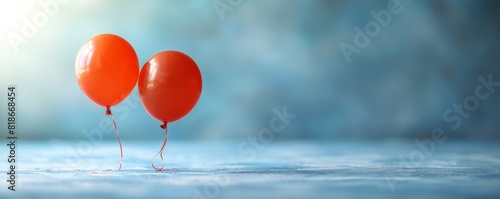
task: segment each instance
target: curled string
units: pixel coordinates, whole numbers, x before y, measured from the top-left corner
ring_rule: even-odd
[[[110,116],[113,122],[114,127],[115,131],[118,141],[120,149],[120,163],[119,167],[117,171],[120,171],[122,167],[123,159],[123,155],[122,144],[119,135],[118,129],[116,123],[116,122],[109,107],[107,107],[105,115],[108,116]],[[106,174],[106,172],[102,172],[97,171],[92,173],[96,174]]]
[[[162,154],[167,142],[168,138],[168,132],[167,125],[168,124],[164,123],[160,126],[163,129],[165,129],[165,135],[163,144],[161,148],[157,154],[153,157],[152,162],[152,167],[157,171],[162,171],[164,168],[164,160]],[[162,166],[158,168],[154,166],[154,161],[159,154],[162,162]]]

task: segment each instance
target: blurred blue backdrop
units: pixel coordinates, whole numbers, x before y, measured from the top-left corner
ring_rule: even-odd
[[[401,0],[401,13],[393,15],[388,26],[383,28],[359,54],[353,54],[349,64],[339,46],[343,42],[354,45],[355,27],[362,28],[375,18],[369,12],[387,9],[389,0],[366,1],[328,0],[243,0],[240,5],[220,0],[227,10],[219,14],[212,0],[89,1],[19,0],[0,2],[0,68],[1,104],[6,104],[6,87],[11,84],[18,86],[18,134],[25,139],[85,139],[83,132],[99,129],[99,123],[106,119],[103,108],[94,104],[81,92],[74,75],[74,61],[81,44],[95,35],[105,33],[117,34],[128,40],[135,48],[142,66],[149,57],[162,50],[178,50],[190,55],[199,65],[203,78],[203,92],[195,109],[183,119],[170,125],[170,136],[174,139],[244,139],[269,125],[274,108],[281,110],[286,106],[289,113],[296,115],[283,132],[275,134],[275,139],[378,139],[428,137],[435,127],[443,128],[451,139],[498,139],[500,128],[500,91],[493,91],[488,99],[480,101],[478,109],[463,119],[458,129],[451,129],[454,123],[443,120],[443,114],[455,104],[463,104],[467,96],[475,94],[475,89],[480,83],[477,77],[492,75],[493,81],[500,81],[499,57],[500,14],[498,1],[446,0],[413,1]],[[114,108],[122,139],[162,139],[160,124],[147,114],[135,89],[127,100]],[[22,30],[27,23],[33,23],[35,30]],[[113,134],[105,134],[104,139],[115,139]],[[0,128],[5,129],[6,122],[0,121]],[[5,113],[7,105],[1,105],[0,110]]]

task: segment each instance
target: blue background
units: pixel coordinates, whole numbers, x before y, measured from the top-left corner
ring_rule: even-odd
[[[26,42],[19,45],[17,51],[9,40],[9,34],[22,35],[23,17],[30,21],[40,12],[48,13],[35,1],[0,2],[0,89],[0,110],[5,113],[7,86],[12,84],[18,87],[18,135],[25,139],[85,139],[83,132],[99,130],[99,123],[106,119],[103,108],[93,104],[81,91],[74,76],[74,61],[81,44],[95,35],[105,33],[117,34],[128,40],[136,50],[141,65],[155,53],[165,50],[178,50],[190,55],[198,64],[203,76],[203,92],[197,105],[191,113],[180,121],[170,124],[170,138],[195,140],[206,139],[244,139],[269,126],[269,122],[274,115],[273,108],[281,109],[286,106],[289,113],[296,115],[283,132],[275,134],[276,140],[297,139],[325,140],[354,139],[383,139],[429,137],[433,128],[442,127],[452,139],[499,139],[500,99],[499,88],[463,121],[458,130],[451,129],[452,124],[443,120],[443,113],[455,104],[462,104],[479,84],[478,77],[492,75],[494,81],[500,81],[499,56],[500,15],[498,1],[447,0],[431,1],[401,1],[402,12],[392,16],[391,23],[380,32],[361,53],[352,55],[352,61],[348,64],[339,46],[342,41],[353,45],[354,27],[364,28],[367,23],[374,20],[369,11],[387,9],[387,1],[265,0],[245,1],[224,13],[221,20],[211,1],[117,1],[71,1],[58,7]],[[127,100],[114,108],[122,139],[161,139],[163,135],[159,122],[150,117],[141,105],[136,88]],[[105,134],[104,139],[115,139],[113,134]],[[6,122],[0,122],[0,128],[5,129]]]

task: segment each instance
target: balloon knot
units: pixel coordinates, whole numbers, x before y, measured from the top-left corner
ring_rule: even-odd
[[[159,126],[163,129],[166,129],[167,125],[167,124],[165,121],[164,123]]]
[[[111,111],[109,107],[107,107],[106,110],[105,115],[107,116],[112,115]]]

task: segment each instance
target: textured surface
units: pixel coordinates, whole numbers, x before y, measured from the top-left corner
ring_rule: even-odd
[[[288,142],[284,143],[274,142],[256,149],[247,145],[242,153],[238,153],[239,142],[209,143],[180,142],[170,141],[164,154],[169,168],[174,168],[161,172],[153,171],[150,164],[152,157],[160,146],[160,140],[147,142],[124,142],[124,166],[122,171],[105,174],[92,174],[93,171],[118,168],[118,148],[116,143],[108,142],[85,148],[87,142],[23,142],[18,143],[19,172],[16,192],[8,191],[5,181],[1,183],[0,198],[191,198],[398,198],[500,198],[500,149],[496,143],[454,143],[450,141],[436,145],[432,154],[419,156],[425,159],[400,164],[402,159],[408,160],[409,154],[420,154],[417,146],[412,142],[336,142],[328,143]],[[6,173],[6,161],[1,161],[1,173]],[[255,149],[255,156],[250,153],[251,149]],[[6,154],[3,146],[1,153]]]

